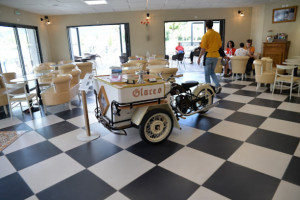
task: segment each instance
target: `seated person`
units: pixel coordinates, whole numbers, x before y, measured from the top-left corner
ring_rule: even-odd
[[[233,41],[231,39],[229,42],[228,40],[226,51],[227,60],[224,71],[224,77],[227,77],[231,76],[231,64],[230,57],[233,56],[234,56],[236,49],[234,47],[235,45]],[[227,75],[228,70],[229,72]]]
[[[240,43],[240,48],[236,49],[235,54],[233,55],[238,56],[247,56],[248,52],[248,51],[244,49],[244,43]]]
[[[191,50],[190,57],[191,63],[189,64],[193,64],[193,57],[195,56],[199,56],[200,55],[201,47],[200,48],[201,42],[199,42],[199,47],[195,48],[192,52]]]
[[[247,46],[243,49],[247,50],[247,56],[249,56],[250,57],[247,63],[246,69],[245,73],[248,75],[250,75],[251,69],[252,71],[252,66],[254,59],[254,55],[255,49],[252,45],[252,40],[250,39],[248,39],[246,45]]]
[[[184,54],[184,48],[182,47],[180,42],[178,42],[178,46],[175,48],[176,52],[176,53],[177,54],[172,56],[172,60],[174,60],[178,59],[178,54]]]

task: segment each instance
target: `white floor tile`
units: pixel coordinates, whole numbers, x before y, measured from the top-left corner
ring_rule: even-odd
[[[124,150],[114,155],[97,164],[96,164],[89,168],[89,170],[106,182],[113,187],[118,190],[134,180],[135,179],[155,166],[154,164],[131,153],[125,150]]]
[[[266,107],[262,106],[255,105],[249,104],[247,104],[245,105],[238,110],[239,112],[243,112],[245,113],[257,115],[267,117],[271,115],[275,109],[275,108]]]
[[[248,85],[254,83],[250,81],[239,80],[235,80],[229,83],[233,84],[244,85]]]
[[[110,196],[104,200],[131,200],[119,192],[116,192]]]
[[[277,189],[273,198],[273,200],[299,200],[300,196],[300,186],[296,185],[293,184],[282,180],[279,185]]]
[[[80,115],[82,116],[75,117],[68,120],[67,121],[79,127],[85,127],[85,122],[84,115]],[[89,124],[93,124],[93,123],[97,122],[97,120],[94,113],[89,113]]]
[[[48,115],[50,116],[46,116],[41,118],[35,119],[27,122],[25,123],[33,129],[37,129],[51,125],[59,122],[63,121],[63,119],[55,115]]]
[[[222,108],[216,107],[211,108],[207,113],[206,113],[203,115],[210,117],[219,119],[223,120],[229,116],[233,113],[235,112],[235,111]]]
[[[294,156],[300,157],[300,141],[294,153]]]
[[[250,97],[241,95],[239,95],[232,94],[224,98],[224,100],[235,101],[233,102],[247,103],[254,99],[254,97]]]
[[[64,104],[53,106],[47,106],[47,112],[49,112],[53,114],[68,110],[69,110],[69,106],[66,102],[66,104]],[[71,104],[72,109],[77,107],[72,105]]]
[[[43,161],[19,171],[19,173],[35,194],[63,180],[85,169],[79,164],[75,160],[63,153]]]
[[[25,199],[26,200],[38,200],[38,198],[34,195],[30,197]]]
[[[202,186],[192,195],[192,196],[187,199],[190,200],[229,200],[229,199],[217,193]]]
[[[287,102],[282,102],[278,108],[279,109],[290,111],[295,112],[300,112],[300,104]]]
[[[244,143],[228,160],[230,161],[238,164],[258,171],[269,175],[277,178],[281,179],[292,157],[291,155],[269,149],[255,145],[247,143]]]
[[[31,132],[26,132],[20,137],[5,149],[3,151],[4,154],[6,154],[22,149],[30,146],[36,144],[45,140],[45,138],[36,132],[34,131],[29,131]]]
[[[243,88],[242,89],[242,90],[255,91],[259,92],[263,92],[267,90],[269,88],[262,86],[257,89],[257,87],[255,86],[247,86]]]
[[[129,128],[131,129],[126,129],[127,134],[126,136],[122,135],[118,135],[111,133],[108,134],[103,137],[103,139],[104,139],[124,149],[125,149],[141,141],[141,137],[140,137],[138,129],[134,128]]]
[[[245,141],[256,129],[257,128],[253,127],[232,122],[226,121],[222,121],[208,131],[210,132],[238,140]]]
[[[10,162],[5,156],[1,156],[0,159],[0,178],[2,178],[15,172],[16,172],[15,168],[13,166]]]
[[[85,142],[80,141],[77,139],[77,135],[82,134],[86,134],[86,131],[82,129],[76,129],[76,130],[63,134],[53,138],[49,139],[49,141],[63,151],[67,151],[71,149],[81,145],[85,143]]]
[[[259,128],[268,130],[281,133],[284,134],[294,136],[300,138],[300,125],[299,123],[291,122],[288,121],[271,118],[267,118]]]
[[[205,133],[205,131],[187,126],[181,125],[182,130],[175,128],[174,128],[171,134],[168,139],[171,141],[184,145],[186,145],[188,144],[200,136],[204,133]]]
[[[162,167],[177,174],[194,182],[201,185],[202,184],[226,161],[216,157],[188,147],[184,147],[184,148],[180,150],[159,164]]]
[[[15,117],[12,118],[14,119],[8,118],[7,118],[0,120],[0,129],[1,129],[11,126],[22,123],[22,121]]]
[[[255,98],[259,98],[271,100],[283,101],[288,97],[287,95],[273,94],[272,96],[272,93],[263,93],[259,95]]]
[[[222,87],[222,93],[226,93],[231,94],[239,90],[237,89],[230,88],[224,87]]]

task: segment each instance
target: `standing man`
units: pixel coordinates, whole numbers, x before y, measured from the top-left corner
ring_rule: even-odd
[[[218,59],[219,55],[220,57],[219,50],[222,45],[221,37],[219,33],[216,32],[212,29],[213,25],[213,21],[207,19],[206,24],[207,31],[205,34],[202,38],[201,43],[201,49],[197,64],[200,64],[200,60],[203,54],[204,54],[205,60],[204,66],[205,74],[205,79],[206,83],[211,83],[210,77],[210,75],[213,80],[216,86],[216,94],[220,93],[222,88],[217,77],[215,73],[215,69]]]

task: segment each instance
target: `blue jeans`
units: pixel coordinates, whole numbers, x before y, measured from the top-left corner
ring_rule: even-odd
[[[219,87],[220,86],[219,81],[215,73],[216,63],[217,65],[218,58],[207,57],[206,59],[204,68],[205,72],[205,79],[206,83],[211,83],[210,79],[210,75],[211,76],[214,83],[215,83],[216,87]]]

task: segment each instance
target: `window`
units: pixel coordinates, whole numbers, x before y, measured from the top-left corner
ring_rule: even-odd
[[[95,54],[100,56],[101,60],[97,61],[102,64],[100,65],[97,64],[99,71],[106,73],[109,71],[109,66],[120,65],[120,61],[119,56],[126,54],[126,56],[130,56],[129,30],[129,24],[114,24],[112,25],[100,25],[86,26],[72,27],[68,27],[69,37],[69,41],[72,60],[73,59],[78,56],[83,57],[88,54]]]
[[[183,21],[169,22],[165,22],[165,54],[168,55],[174,55],[175,53],[175,48],[178,44],[178,42],[182,42],[181,43],[184,48],[186,53],[188,53],[194,49],[194,48],[198,47],[204,34],[206,33],[205,23],[204,19],[199,21]],[[223,41],[224,36],[224,32],[225,20],[213,20],[213,28],[216,32],[220,33],[222,41]]]
[[[19,75],[24,74],[29,74],[33,73],[33,68],[38,65],[41,61],[41,57],[40,53],[36,27],[30,27],[11,24],[0,23],[0,44],[1,42],[0,51],[0,71],[4,73],[5,72],[15,72]]]

